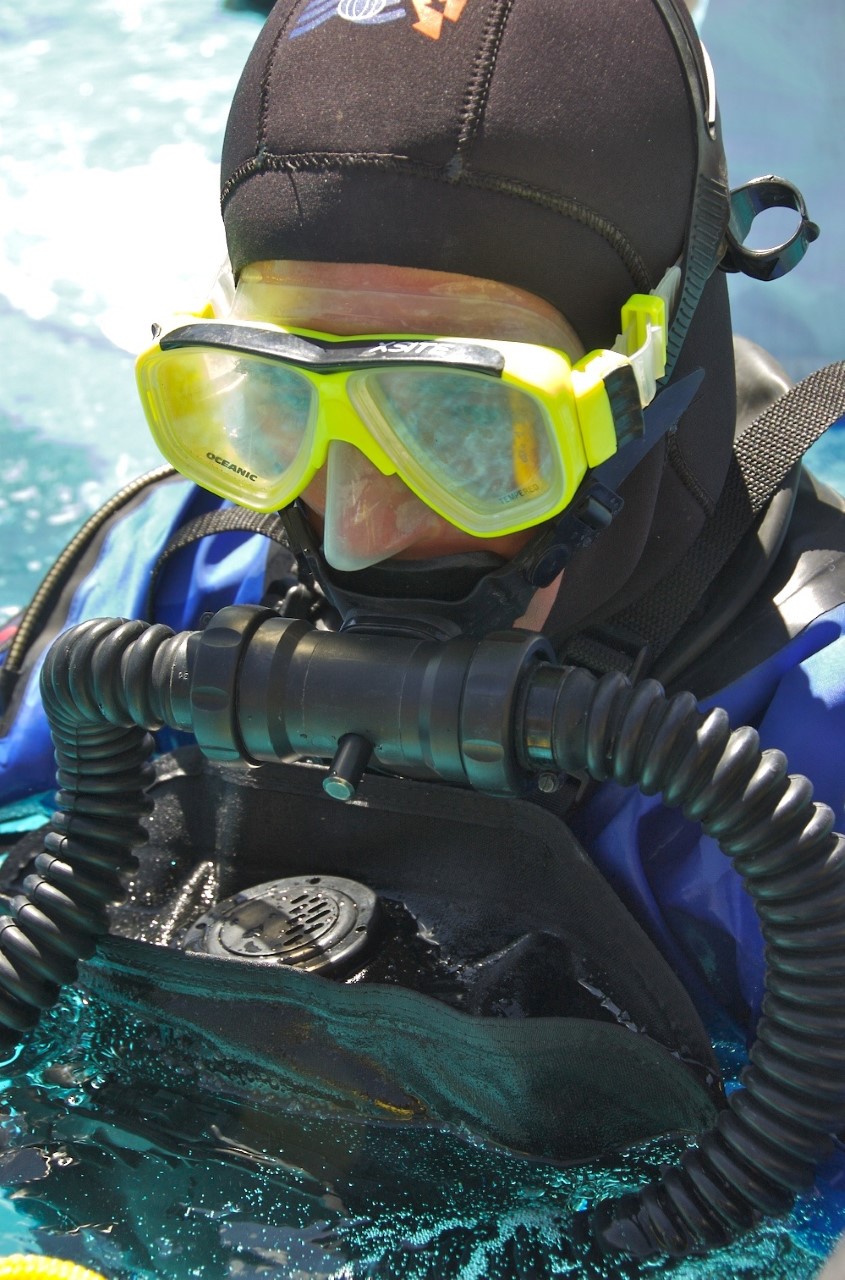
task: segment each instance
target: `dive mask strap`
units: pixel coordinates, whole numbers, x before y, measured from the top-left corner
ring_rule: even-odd
[[[589,545],[625,505],[617,490],[638,464],[675,426],[694,398],[704,377],[703,369],[698,369],[660,391],[641,415],[641,432],[635,437],[631,436],[614,455],[588,473],[571,503],[561,515],[511,561],[535,589],[550,584],[576,552]]]
[[[723,254],[725,232],[729,215],[729,192],[726,161],[722,141],[714,72],[707,52],[697,35],[687,6],[674,0],[654,0],[683,66],[689,91],[696,138],[696,172],[686,236],[680,261],[680,278],[676,303],[668,313],[669,323],[666,370],[667,380],[672,376],[702,295]]]

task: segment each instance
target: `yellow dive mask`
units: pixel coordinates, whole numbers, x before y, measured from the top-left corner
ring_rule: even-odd
[[[665,367],[667,329],[664,299],[657,293],[632,296],[622,310],[622,334],[612,350],[594,351],[573,364],[561,351],[532,343],[422,335],[368,335],[348,338],[261,322],[212,318],[209,312],[178,317],[137,360],[137,378],[143,405],[157,447],[182,474],[220,496],[261,513],[285,508],[302,493],[325,463],[331,440],[351,444],[385,475],[397,474],[421,501],[456,527],[476,537],[493,537],[533,527],[565,509],[587,471],[615,453],[654,396]]]

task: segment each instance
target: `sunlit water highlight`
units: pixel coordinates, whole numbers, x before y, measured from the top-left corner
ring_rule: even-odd
[[[77,7],[58,0],[20,6],[7,0],[0,5],[0,348],[6,355],[0,375],[0,428],[4,482],[0,490],[0,621],[25,603],[53,558],[81,522],[118,487],[159,462],[134,392],[133,357],[149,340],[150,324],[176,308],[200,304],[226,251],[219,218],[217,166],[228,101],[262,19],[256,13],[223,9],[219,1],[99,0]]]

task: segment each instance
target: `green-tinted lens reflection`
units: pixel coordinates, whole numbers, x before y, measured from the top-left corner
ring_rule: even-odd
[[[314,393],[310,384],[299,372],[274,361],[252,357],[239,357],[229,353],[220,353],[223,371],[221,378],[229,381],[218,406],[229,451],[244,467],[265,477],[275,478],[283,474],[294,462],[306,436],[313,407]]]
[[[483,375],[445,369],[416,369],[377,370],[366,374],[366,392],[407,457],[407,471],[427,474],[445,491],[460,497],[469,507],[483,513],[498,512],[543,496],[555,474],[547,425],[538,404],[521,390]],[[390,450],[388,439],[381,442]]]
[[[269,480],[275,480],[292,466],[307,436],[314,409],[315,394],[307,380],[299,372],[276,362],[230,351],[205,349],[179,350],[175,359],[160,361],[153,376],[172,447],[167,455],[178,454],[177,465],[184,466],[185,459],[196,458],[205,471],[209,454],[225,460],[227,464]]]

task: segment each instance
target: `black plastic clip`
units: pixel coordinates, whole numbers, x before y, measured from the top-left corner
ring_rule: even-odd
[[[776,279],[788,273],[803,257],[809,245],[819,237],[819,227],[809,219],[804,199],[800,191],[788,180],[772,175],[757,178],[731,191],[731,212],[726,237],[727,248],[720,265],[725,272],[741,272],[750,277],[761,280]],[[744,242],[758,214],[773,208],[793,209],[799,216],[799,224],[792,236],[782,243],[767,249],[755,250],[746,247]]]
[[[565,510],[550,529],[545,542],[541,543],[533,563],[526,572],[526,578],[535,587],[545,586],[552,582],[576,552],[590,545],[615,517],[624,505],[622,499],[617,493],[595,479],[593,473],[589,473],[587,480],[569,508]]]

